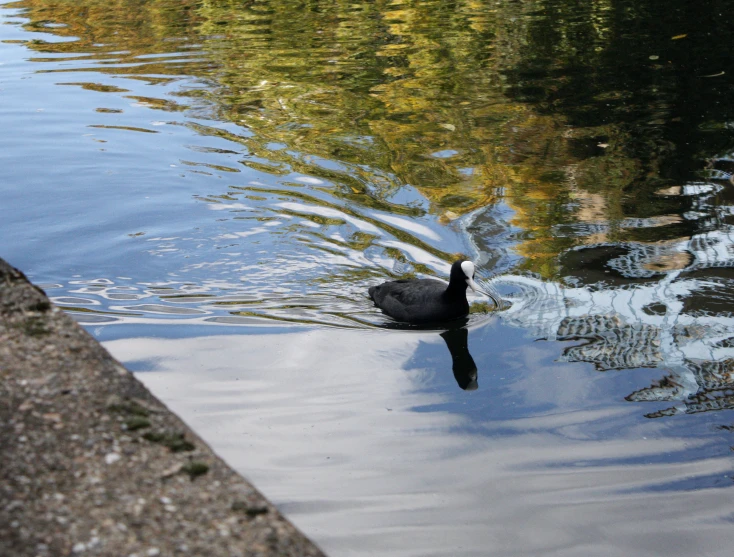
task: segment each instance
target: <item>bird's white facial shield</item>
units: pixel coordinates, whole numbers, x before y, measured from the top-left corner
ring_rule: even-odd
[[[475,282],[473,278],[475,271],[475,267],[473,263],[469,261],[464,261],[461,265],[462,270],[466,277],[466,282],[469,287],[475,292],[480,292],[484,293],[480,288]]]

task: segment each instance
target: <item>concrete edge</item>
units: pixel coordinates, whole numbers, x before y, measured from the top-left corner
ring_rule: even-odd
[[[0,480],[0,555],[27,556],[100,555],[140,557],[160,555],[245,556],[324,556],[321,551],[278,512],[252,485],[221,460],[194,432],[155,397],[69,316],[51,303],[41,289],[32,285],[21,272],[0,259]]]

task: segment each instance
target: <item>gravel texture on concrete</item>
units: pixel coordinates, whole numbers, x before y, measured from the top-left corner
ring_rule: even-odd
[[[274,506],[212,452],[208,446],[65,313],[52,305],[42,291],[29,283],[23,274],[0,259],[0,556],[36,556],[94,555],[136,557],[180,555],[221,556],[322,556],[322,552],[278,513]]]

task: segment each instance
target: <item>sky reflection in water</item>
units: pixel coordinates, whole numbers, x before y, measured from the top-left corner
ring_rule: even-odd
[[[663,421],[640,419],[638,408],[613,402],[634,379],[623,375],[603,375],[555,360],[555,344],[543,343],[528,349],[522,336],[496,321],[472,339],[477,346],[501,335],[505,348],[489,354],[479,349],[479,389],[469,397],[455,386],[447,353],[435,333],[313,331],[277,335],[213,336],[171,340],[145,338],[110,341],[105,345],[114,353],[147,369],[138,376],[189,422],[227,460],[244,471],[273,498],[294,521],[334,554],[429,555],[486,555],[488,550],[500,555],[657,555],[695,545],[701,552],[724,555],[730,539],[730,456],[720,447],[727,434],[713,435],[706,423],[690,424],[683,432]]]
[[[711,41],[729,31],[713,5],[692,14],[683,2],[671,2],[662,17],[651,3],[498,2],[494,7],[464,3],[447,12],[439,2],[318,8],[294,18],[289,0],[241,5],[154,1],[141,10],[89,1],[68,4],[29,0],[0,9],[0,116],[6,133],[0,136],[1,256],[25,270],[228,459],[333,555],[524,555],[728,555],[732,544],[730,509],[734,339],[732,308],[734,154],[731,41]],[[393,331],[364,294],[371,283],[412,275],[444,277],[458,253],[476,260],[481,282],[503,294],[507,307],[489,312],[478,296],[465,328]]]

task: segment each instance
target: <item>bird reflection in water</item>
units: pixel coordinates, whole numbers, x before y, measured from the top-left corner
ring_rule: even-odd
[[[467,326],[469,322],[469,318],[462,318],[440,326],[434,325],[416,326],[393,322],[383,325],[384,328],[392,330],[435,331],[445,342],[452,359],[452,370],[457,383],[462,390],[472,391],[478,389],[478,370],[473,358],[469,351],[468,344],[468,331]]]
[[[463,327],[453,328],[440,333],[447,346],[452,358],[452,370],[455,378],[460,388],[469,391],[478,389],[477,374],[477,367],[468,349],[468,331],[466,327],[462,326]]]

